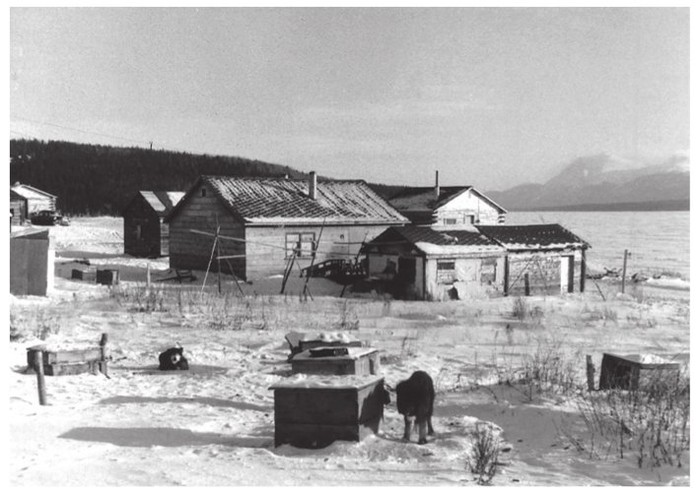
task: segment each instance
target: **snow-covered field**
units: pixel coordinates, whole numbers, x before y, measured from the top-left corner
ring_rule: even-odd
[[[548,365],[576,378],[571,387],[585,388],[585,355],[591,355],[598,370],[603,352],[647,355],[687,363],[690,346],[689,292],[684,286],[630,285],[622,296],[616,284],[589,283],[587,293],[525,299],[522,317],[515,316],[516,299],[504,298],[433,303],[333,297],[343,288],[323,280],[311,280],[313,299],[301,300],[299,280],[293,278],[287,295],[279,295],[279,278],[243,285],[244,299],[231,277],[223,277],[224,295],[216,294],[216,276],[209,276],[205,290],[200,289],[205,273],[196,273],[198,280],[181,286],[171,281],[145,288],[146,270],[150,266],[152,280],[167,277],[167,259],[145,260],[122,255],[121,218],[76,218],[70,227],[51,227],[56,251],[56,287],[49,297],[10,297],[12,339],[9,350],[9,474],[11,486],[76,486],[377,485],[477,485],[468,464],[479,424],[490,423],[502,442],[493,485],[688,485],[690,472],[688,451],[680,455],[680,465],[638,468],[635,448],[626,450],[623,455],[580,447],[593,441],[582,416],[578,394],[549,388],[540,393],[523,372],[548,355]],[[403,422],[392,398],[379,434],[359,443],[337,442],[324,449],[308,450],[288,446],[274,447],[274,402],[270,386],[290,376],[286,332],[347,332],[382,351],[382,373],[391,386],[420,368],[429,372],[436,383],[435,436],[424,446],[402,442]],[[48,406],[38,405],[36,375],[26,373],[26,348],[41,341],[55,348],[94,346],[102,333],[109,333],[110,375],[46,376]],[[74,259],[120,269],[121,286],[112,289],[69,279]],[[191,367],[189,372],[157,372],[157,354],[177,342],[183,346]]]

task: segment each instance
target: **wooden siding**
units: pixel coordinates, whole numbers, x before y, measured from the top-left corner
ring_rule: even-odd
[[[454,258],[454,274],[452,280],[438,279],[438,261],[443,262],[449,260],[445,258],[430,258],[426,260],[425,271],[425,292],[423,298],[427,300],[447,300],[451,298],[450,292],[456,289],[460,298],[468,297],[491,296],[503,293],[503,277],[505,262],[505,256],[488,256],[468,255]],[[494,271],[495,280],[491,280],[491,275]]]
[[[458,195],[447,203],[436,209],[435,213],[437,218],[433,225],[459,225],[478,224],[495,225],[499,223],[499,213],[498,209],[478,195],[470,190]]]
[[[506,294],[515,296],[526,295],[529,289],[529,295],[549,294],[554,295],[571,291],[580,291],[582,286],[583,266],[583,256],[581,250],[568,250],[564,251],[508,253],[508,258]],[[562,257],[571,257],[574,261],[565,263],[564,267],[569,269],[567,273],[562,273]],[[526,274],[528,282],[529,287],[526,287]]]
[[[25,204],[22,199],[18,199],[14,200],[10,200],[10,212],[12,213],[11,224],[17,226],[23,224],[26,218]]]
[[[192,194],[181,207],[179,212],[171,220],[169,224],[170,236],[169,241],[170,267],[176,269],[189,269],[206,270],[210,261],[215,232],[218,224],[222,236],[245,239],[245,229],[223,205],[207,185],[201,185],[206,191],[206,196],[202,197],[199,189]],[[246,280],[246,258],[235,258],[221,261],[221,272],[232,273],[241,278]],[[245,254],[245,243],[222,238],[219,248],[221,256],[240,255]],[[219,265],[215,259],[210,267],[214,271],[218,271]],[[195,233],[190,230],[196,230],[210,233],[211,236]]]
[[[36,212],[44,210],[55,210],[55,201],[53,197],[48,197],[43,198],[35,198],[27,199],[27,214],[30,215]]]
[[[157,214],[147,202],[140,194],[131,203],[124,212],[124,230],[123,234],[124,242],[124,253],[130,255],[140,257],[157,257],[162,255],[161,246],[161,242],[160,219]]]

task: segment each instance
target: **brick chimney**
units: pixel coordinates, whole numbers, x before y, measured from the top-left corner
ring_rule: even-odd
[[[315,200],[317,199],[317,180],[316,171],[311,171],[309,177],[309,190],[308,194],[310,199]]]

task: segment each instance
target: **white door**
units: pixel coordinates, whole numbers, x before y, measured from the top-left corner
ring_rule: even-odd
[[[560,293],[568,293],[569,287],[569,274],[571,258],[568,256],[563,256],[560,258],[561,262],[560,283]]]

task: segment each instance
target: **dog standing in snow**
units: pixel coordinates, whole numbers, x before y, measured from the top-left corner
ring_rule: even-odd
[[[411,375],[409,379],[401,382],[396,387],[396,395],[397,408],[400,414],[404,415],[404,420],[405,426],[403,439],[410,442],[411,436],[411,431],[414,425],[414,418],[419,430],[419,437],[418,444],[427,444],[426,432],[430,435],[434,434],[431,418],[433,413],[433,408],[435,393],[432,379],[425,371],[416,371]]]

